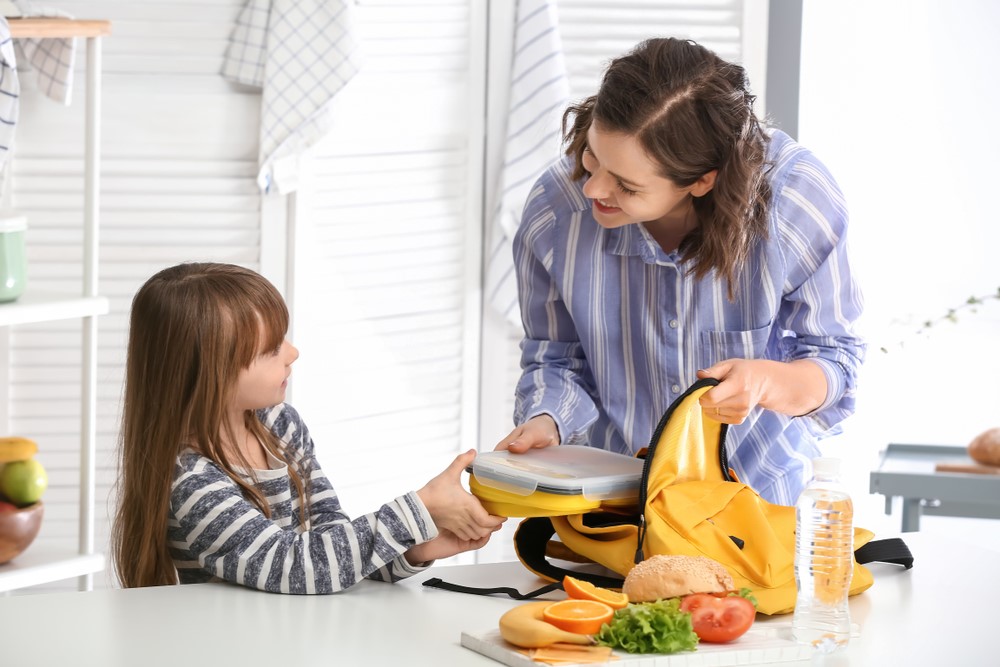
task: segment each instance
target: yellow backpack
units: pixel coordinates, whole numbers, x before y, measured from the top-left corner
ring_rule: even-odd
[[[558,566],[549,559],[597,563],[622,576],[644,558],[657,554],[679,554],[710,557],[726,567],[738,588],[749,588],[758,601],[758,611],[769,615],[792,612],[797,590],[794,577],[795,508],[766,502],[749,486],[738,481],[728,465],[725,443],[727,425],[704,416],[698,398],[718,382],[710,379],[697,382],[668,408],[653,434],[645,456],[637,511],[628,512],[614,507],[561,516],[536,517],[527,509],[514,537],[518,557],[526,567],[542,578],[558,582],[567,574],[607,587],[619,588],[622,580]],[[873,585],[872,574],[862,563],[881,561],[912,567],[913,558],[904,542],[897,538],[873,541],[873,532],[856,527],[854,533],[855,560],[850,595],[858,594]],[[550,541],[555,533],[560,541]]]

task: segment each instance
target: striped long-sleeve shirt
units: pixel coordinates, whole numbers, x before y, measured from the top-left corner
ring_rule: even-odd
[[[696,380],[696,371],[729,358],[788,360],[810,358],[825,371],[829,393],[820,407],[805,417],[794,418],[756,407],[742,424],[730,427],[727,442],[730,463],[740,478],[772,502],[792,504],[802,488],[812,457],[818,454],[816,438],[839,430],[837,424],[854,412],[857,372],[866,348],[854,329],[862,310],[862,297],[849,266],[846,238],[848,215],[840,188],[816,157],[777,130],[769,146],[771,198],[768,238],[756,247],[739,277],[733,302],[728,300],[726,283],[711,275],[701,281],[686,273],[678,252],[665,253],[641,224],[605,230],[592,217],[591,202],[582,192],[583,181],[572,181],[570,158],[555,163],[539,178],[531,192],[513,245],[525,337],[522,343],[522,375],[516,390],[514,420],[519,424],[543,412],[555,418],[563,444],[584,444],[630,454],[647,445],[662,412]]]
[[[270,592],[305,594],[339,592],[366,578],[394,582],[425,569],[410,565],[402,555],[408,548],[437,537],[438,530],[422,501],[412,491],[353,521],[342,511],[336,492],[318,464],[309,433],[295,409],[285,403],[258,413],[263,423],[280,439],[286,454],[301,475],[305,489],[306,522],[301,524],[299,508],[302,503],[284,465],[268,471],[256,471],[258,483],[270,508],[271,518],[266,517],[254,504],[245,499],[239,487],[211,460],[187,448],[179,456],[172,487],[168,533],[171,554],[181,583],[223,580]]]

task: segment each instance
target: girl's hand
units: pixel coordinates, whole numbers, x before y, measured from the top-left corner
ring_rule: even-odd
[[[699,400],[706,416],[723,423],[740,425],[756,405],[790,416],[800,416],[810,412],[822,405],[827,393],[826,375],[818,364],[807,359],[785,362],[762,360],[728,359],[704,370],[697,370],[697,378],[714,378],[721,383],[707,391]]]
[[[422,565],[441,558],[445,558],[468,551],[478,549],[486,545],[490,539],[491,533],[481,538],[473,540],[463,539],[446,530],[441,530],[436,538],[411,548],[404,554],[408,562],[412,565]]]
[[[477,498],[464,489],[461,483],[461,476],[467,466],[471,464],[476,455],[476,450],[469,450],[456,458],[448,468],[425,485],[417,493],[431,515],[440,532],[451,532],[459,539],[474,542],[483,538],[488,538],[490,534],[501,527],[506,518],[490,515],[483,507]]]
[[[495,450],[508,450],[515,453],[522,453],[534,448],[542,448],[561,444],[557,424],[552,417],[547,414],[542,414],[534,417],[515,429],[496,445]]]

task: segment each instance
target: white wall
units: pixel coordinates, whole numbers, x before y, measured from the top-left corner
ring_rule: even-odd
[[[865,325],[871,344],[862,377],[857,414],[847,423],[844,434],[828,442],[826,450],[849,461],[850,481],[863,513],[857,522],[880,522],[882,496],[868,496],[868,473],[877,462],[879,450],[889,442],[964,445],[981,431],[1000,425],[1000,357],[996,345],[1000,331],[1000,304],[993,298],[974,313],[961,311],[957,323],[944,321],[917,335],[924,321],[938,319],[971,296],[996,295],[1000,282],[996,251],[1000,241],[1000,220],[995,207],[1000,141],[996,128],[1000,95],[995,68],[1000,56],[996,30],[1000,23],[1000,5],[989,0],[901,0],[828,2],[805,0],[803,23],[800,124],[800,140],[825,162],[844,189],[850,206],[852,246],[867,300]],[[979,525],[998,534],[997,523],[928,518],[926,527]],[[898,510],[890,524],[898,529]]]

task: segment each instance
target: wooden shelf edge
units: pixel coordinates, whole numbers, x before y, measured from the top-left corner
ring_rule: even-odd
[[[86,554],[21,567],[16,565],[16,561],[0,567],[0,593],[73,578],[89,574],[95,574],[105,569],[105,558],[103,554]]]
[[[12,38],[44,38],[103,37],[111,34],[111,22],[107,20],[83,20],[53,17],[7,17]]]

